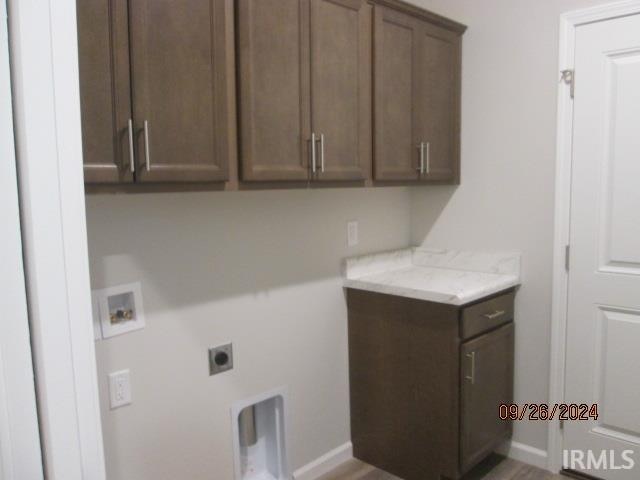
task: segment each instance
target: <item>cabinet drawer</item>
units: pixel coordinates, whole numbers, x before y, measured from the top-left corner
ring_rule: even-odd
[[[481,303],[475,304],[463,309],[461,315],[461,336],[463,340],[473,337],[513,320],[514,316],[514,298],[515,292],[509,292],[507,294],[492,298]]]

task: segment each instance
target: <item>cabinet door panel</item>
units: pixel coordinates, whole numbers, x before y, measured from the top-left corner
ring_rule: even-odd
[[[127,0],[77,0],[78,43],[84,172],[86,183],[127,183],[133,181],[133,177],[129,147],[128,122],[131,117],[129,61],[128,19]]]
[[[233,156],[233,86],[233,21],[231,0],[193,0],[178,2],[171,0],[137,0],[130,3],[131,46],[134,108],[138,150],[138,180],[145,182],[202,182],[228,180],[229,162]],[[142,128],[146,120],[149,126],[149,165],[145,168],[146,145]]]
[[[371,165],[371,21],[372,7],[364,0],[314,0],[311,4],[311,74],[312,96],[312,130],[324,138],[323,144],[318,144],[318,166],[314,179],[319,180],[363,180],[370,177]]]
[[[418,80],[416,64],[418,60],[419,24],[415,18],[383,7],[376,6],[374,31],[375,67],[375,148],[374,175],[376,180],[418,180],[418,145],[417,113],[414,107],[417,94]]]
[[[460,37],[450,31],[425,23],[422,30],[419,60],[417,66],[420,76],[418,95],[416,101],[419,118],[418,122],[420,142],[428,143],[428,171],[422,175],[422,180],[445,180],[458,181],[459,169],[460,73]]]
[[[510,404],[513,400],[514,325],[510,323],[504,327],[463,344],[461,350],[461,397],[462,401],[461,426],[461,447],[460,460],[462,473],[466,472],[494,450],[502,442],[511,436],[513,423],[499,419],[499,407],[501,403]]]
[[[241,177],[246,181],[308,180],[308,158],[310,149],[309,58],[309,0],[238,0],[239,55]]]

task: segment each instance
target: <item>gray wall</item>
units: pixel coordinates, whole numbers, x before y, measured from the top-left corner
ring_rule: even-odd
[[[414,244],[474,249],[521,249],[524,254],[523,286],[517,295],[516,400],[521,403],[546,402],[548,395],[554,196],[557,87],[560,76],[558,69],[558,43],[559,17],[562,12],[604,3],[596,0],[421,0],[414,3],[465,23],[470,27],[465,35],[463,58],[462,183],[459,188],[444,187],[415,189],[412,193],[412,240]],[[547,425],[543,422],[516,424],[515,441],[546,450]]]
[[[286,384],[290,392],[291,466],[295,469],[349,440],[349,416],[346,307],[341,286],[341,259],[359,253],[404,247],[409,244],[410,206],[408,189],[397,189],[194,193],[87,197],[87,211],[92,283],[93,289],[140,280],[142,284],[147,327],[142,330],[96,343],[108,479],[113,480],[209,479],[229,480],[233,478],[230,407],[233,402]],[[108,407],[107,373],[127,368],[131,369],[133,405],[112,411]],[[215,377],[208,377],[207,348],[230,341],[234,344],[235,370]],[[357,248],[346,248],[346,222],[359,219],[361,243]]]

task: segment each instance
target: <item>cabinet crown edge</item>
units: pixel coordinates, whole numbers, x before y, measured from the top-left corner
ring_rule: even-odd
[[[401,11],[407,14],[412,15],[433,24],[462,35],[467,30],[467,26],[444,16],[434,13],[418,6],[403,0],[372,0],[373,5],[379,5]]]

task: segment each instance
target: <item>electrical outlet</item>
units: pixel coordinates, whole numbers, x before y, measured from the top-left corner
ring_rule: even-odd
[[[121,370],[123,371],[114,372],[109,374],[110,409],[115,409],[132,403],[130,379],[130,370]]]
[[[210,376],[214,375],[233,369],[233,348],[231,343],[209,349],[209,372]]]
[[[352,247],[357,246],[359,242],[358,225],[358,221],[349,221],[347,224],[347,243],[348,247]]]

